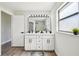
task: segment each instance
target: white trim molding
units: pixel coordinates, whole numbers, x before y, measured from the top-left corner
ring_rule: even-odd
[[[1,42],[1,45],[3,45],[11,41],[12,40],[8,40],[4,42]]]
[[[1,8],[0,10],[0,56],[1,54]]]

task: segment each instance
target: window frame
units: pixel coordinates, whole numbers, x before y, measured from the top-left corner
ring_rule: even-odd
[[[66,6],[66,5],[70,3],[71,2],[67,2],[62,5],[60,7],[57,11],[57,24],[58,22],[57,27],[57,33],[58,31],[63,32],[71,33],[73,32],[62,30],[60,30],[60,26],[59,22],[66,19],[75,15],[79,14],[79,11],[72,14],[67,16],[60,19],[60,15],[59,17],[60,13],[59,15],[61,9]],[[79,6],[79,1],[78,3],[78,8]],[[79,8],[77,9],[79,10]]]

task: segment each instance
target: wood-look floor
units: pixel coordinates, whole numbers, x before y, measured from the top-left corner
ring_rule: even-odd
[[[11,47],[11,43],[10,42],[6,44],[2,45],[2,56],[33,56],[32,54],[35,53],[35,51],[25,51],[23,47]],[[41,55],[41,56],[56,56],[55,52],[54,51],[49,51],[49,52],[43,52],[44,55]],[[39,54],[38,56],[40,56]],[[42,51],[41,52],[42,52]],[[34,55],[35,56],[35,55]]]

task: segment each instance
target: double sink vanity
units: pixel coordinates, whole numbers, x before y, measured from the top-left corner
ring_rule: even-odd
[[[52,34],[48,33],[26,33],[25,36],[25,50],[52,50],[50,51],[54,50],[54,34],[50,33]]]

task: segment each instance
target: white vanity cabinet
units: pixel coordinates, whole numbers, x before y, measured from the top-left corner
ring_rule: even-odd
[[[26,34],[25,37],[25,50],[44,50],[49,51],[47,50],[51,51],[49,50],[53,51],[54,49],[54,34],[40,34],[34,33],[36,34],[30,33],[32,34]]]

